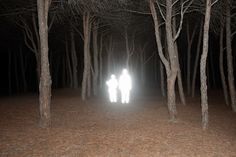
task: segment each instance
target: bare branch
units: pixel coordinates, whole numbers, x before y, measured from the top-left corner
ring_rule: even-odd
[[[215,5],[219,0],[215,0],[211,5],[211,7]]]

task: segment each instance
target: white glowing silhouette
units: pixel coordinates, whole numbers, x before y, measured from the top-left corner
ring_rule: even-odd
[[[119,87],[121,94],[121,102],[124,103],[129,103],[130,95],[130,91],[132,88],[132,83],[131,78],[127,70],[128,69],[123,69],[122,73],[119,79]]]
[[[107,87],[108,85],[108,90],[110,102],[115,103],[113,102],[117,102],[117,92],[118,82],[115,75],[113,74],[112,74],[110,79],[107,81],[106,80]]]

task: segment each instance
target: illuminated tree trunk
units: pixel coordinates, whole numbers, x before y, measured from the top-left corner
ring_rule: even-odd
[[[175,51],[173,36],[172,25],[172,1],[166,1],[166,18],[165,27],[166,31],[167,47],[170,60],[171,73],[167,78],[167,85],[168,105],[170,112],[170,116],[172,121],[175,120],[177,114],[176,105],[176,99],[175,88],[175,84],[178,72],[178,67],[179,69],[178,62],[178,57]]]
[[[91,27],[90,14],[89,12],[85,12],[83,16],[83,21],[84,39],[84,69],[83,73],[82,88],[81,97],[82,95],[82,100],[86,100],[87,97],[90,96],[91,88],[91,82],[90,82],[91,77],[90,70],[91,72],[90,55],[90,37]]]
[[[201,86],[201,98],[202,116],[202,127],[204,130],[207,129],[208,125],[208,105],[207,88],[207,84],[206,67],[208,51],[209,30],[210,21],[211,7],[211,0],[207,0],[206,3],[206,8],[205,17],[203,39],[203,51],[201,57],[200,64],[200,68]]]
[[[228,4],[227,3],[226,14],[226,44],[227,56],[227,60],[228,78],[229,90],[231,101],[231,105],[234,112],[236,112],[236,105],[235,88],[234,80],[233,63],[232,49],[231,36],[231,1],[229,0],[227,0]]]
[[[172,43],[168,44],[168,53],[169,51],[170,62],[166,59],[163,53],[163,51],[161,41],[159,27],[159,23],[158,19],[157,14],[153,0],[150,0],[149,3],[151,12],[155,27],[155,34],[157,45],[159,55],[165,67],[167,76],[167,97],[168,101],[167,104],[170,117],[170,120],[175,120],[177,114],[175,100],[175,92],[174,90],[175,82],[177,75],[177,71],[176,60],[173,58],[177,56],[174,55],[174,47],[172,35],[171,18],[171,2],[169,1],[167,1],[166,21],[167,41],[168,43],[170,39],[170,42]],[[174,69],[173,65],[174,63],[175,67]]]
[[[230,103],[229,99],[228,90],[225,77],[224,68],[224,48],[223,44],[224,38],[224,26],[222,23],[221,27],[220,38],[220,50],[219,61],[219,65],[221,80],[223,91],[226,104],[227,105],[231,104]]]
[[[48,51],[48,14],[50,3],[52,1],[46,0],[37,0],[38,18],[39,28],[40,44],[40,48],[41,68],[40,78],[39,91],[39,95],[40,115],[40,126],[43,127],[49,127],[51,123],[50,105],[51,103],[51,79],[49,66]]]
[[[181,103],[184,105],[186,105],[185,95],[184,93],[182,81],[182,74],[179,61],[179,56],[177,41],[174,42],[175,53],[177,57],[178,72],[177,77],[178,87]],[[176,18],[174,15],[173,22],[173,30],[174,36],[177,34],[176,29]],[[175,11],[172,12],[175,13]]]

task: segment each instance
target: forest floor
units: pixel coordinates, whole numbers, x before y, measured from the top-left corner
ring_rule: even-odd
[[[69,90],[58,90],[53,93],[51,109],[52,125],[50,129],[45,129],[39,128],[38,122],[39,118],[39,112],[38,99],[37,95],[26,95],[4,98],[0,98],[0,157],[34,157],[38,156],[47,157],[97,157],[128,157],[132,156],[137,157],[166,157],[178,156],[181,157],[212,157],[231,157],[236,156],[236,115],[231,111],[229,107],[225,106],[222,99],[222,94],[216,92],[210,96],[209,109],[209,115],[210,121],[208,131],[203,131],[201,127],[201,116],[200,99],[187,99],[187,107],[177,103],[178,117],[175,123],[169,121],[167,107],[164,99],[153,94],[140,95],[135,97],[130,104],[124,105],[119,103],[115,104],[109,104],[105,98],[92,98],[86,102],[82,102],[78,92]]]

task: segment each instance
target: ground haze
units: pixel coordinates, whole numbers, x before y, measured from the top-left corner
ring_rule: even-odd
[[[138,156],[142,157],[159,156],[178,156],[182,157],[199,156],[229,157],[236,156],[236,115],[232,112],[230,108],[225,106],[222,100],[218,99],[222,93],[216,92],[210,95],[209,110],[210,122],[208,131],[203,131],[201,127],[201,117],[200,98],[194,99],[187,99],[187,107],[177,103],[178,114],[177,123],[172,123],[168,121],[169,117],[165,99],[157,97],[155,92],[134,97],[130,104],[110,104],[105,98],[95,98],[85,102],[81,101],[80,93],[76,91],[66,90],[58,90],[53,93],[51,110],[52,118],[52,125],[50,129],[41,129],[38,124],[39,120],[39,108],[37,95],[30,95],[18,96],[11,98],[1,98],[0,103],[0,157],[52,156],[69,156],[67,157],[99,156],[104,157],[108,156],[121,157]]]

